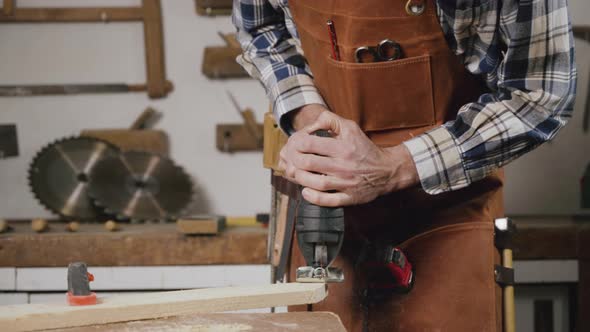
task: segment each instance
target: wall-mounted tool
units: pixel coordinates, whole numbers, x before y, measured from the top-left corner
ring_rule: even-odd
[[[244,124],[218,124],[216,130],[216,145],[218,149],[223,152],[252,151],[261,150],[263,146],[263,133],[264,129],[262,124],[257,123],[255,117],[253,110],[248,108],[244,109],[241,108],[232,94],[228,92],[228,95],[232,102],[235,108],[243,119]]]
[[[12,124],[7,125],[0,125],[0,159],[18,156],[19,152],[18,146],[17,133],[16,125]]]
[[[103,140],[115,145],[123,151],[133,150],[150,152],[168,156],[169,152],[169,141],[166,132],[151,128],[156,121],[161,117],[160,113],[148,106],[139,116],[128,129],[85,129],[79,134],[84,137],[91,137]]]
[[[91,292],[89,282],[94,281],[94,276],[88,272],[86,263],[82,262],[69,263],[67,276],[68,290],[66,295],[68,303],[72,306],[87,305],[93,305],[97,303],[97,298],[95,293]]]
[[[34,157],[29,169],[29,183],[31,190],[40,203],[50,210],[66,219],[89,220],[95,220],[101,216],[101,212],[94,205],[87,194],[89,174],[102,157],[118,155],[120,149],[109,143],[98,139],[87,137],[72,137],[58,140],[46,146]]]
[[[94,204],[102,208],[107,215],[112,215],[119,219],[135,221],[163,221],[177,219],[192,200],[193,194],[193,184],[188,174],[171,160],[163,156],[147,152],[133,151],[119,152],[117,155],[101,158],[93,168],[88,179],[88,194],[93,200]]]
[[[201,72],[207,77],[211,79],[240,78],[248,78],[250,77],[246,71],[236,62],[236,57],[240,55],[242,52],[240,45],[236,39],[234,34],[220,34],[227,46],[216,46],[206,47],[204,50]]]
[[[118,92],[124,92],[147,91],[150,98],[158,98],[165,97],[173,88],[172,83],[166,79],[165,67],[162,17],[160,0],[142,0],[140,7],[113,7],[93,8],[89,7],[73,8],[18,8],[14,5],[14,1],[4,1],[3,10],[0,14],[0,23],[75,23],[139,22],[143,22],[147,76],[147,82],[143,84],[127,84],[121,83],[109,84],[79,84],[57,85],[24,85],[4,86],[0,87],[0,96],[24,96],[54,94],[105,93]]]
[[[214,16],[231,15],[232,9],[232,0],[195,0],[197,14],[203,16]]]

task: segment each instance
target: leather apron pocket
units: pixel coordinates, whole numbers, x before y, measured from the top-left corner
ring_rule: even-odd
[[[495,248],[493,238],[493,226],[491,222],[469,222],[436,228],[418,235],[400,244],[414,266],[416,277],[414,287],[408,294],[394,296],[385,303],[374,305],[369,311],[370,328],[379,331],[391,330],[396,331],[496,331],[496,319],[495,294],[497,286],[494,279]]]
[[[433,100],[430,55],[415,57],[392,61],[369,63],[355,63],[336,61],[330,57],[326,58],[324,78],[316,78],[320,80],[326,79],[330,82],[325,82],[330,88],[324,90],[326,100],[332,111],[344,117],[356,121],[365,132],[428,126],[435,124],[436,118]]]

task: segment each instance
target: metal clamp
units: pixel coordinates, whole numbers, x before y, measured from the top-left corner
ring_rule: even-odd
[[[508,286],[513,286],[515,282],[514,277],[514,269],[505,267],[500,265],[495,265],[494,268],[494,274],[496,283],[503,287]]]
[[[405,7],[407,13],[412,16],[418,16],[423,14],[425,10],[426,7],[424,1],[426,0],[408,0]]]

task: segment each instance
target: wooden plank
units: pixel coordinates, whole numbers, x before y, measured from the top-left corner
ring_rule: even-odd
[[[218,313],[181,316],[161,319],[90,326],[53,330],[63,332],[77,331],[86,332],[94,331],[111,332],[168,331],[214,331],[223,332],[256,331],[270,332],[301,331],[345,332],[346,330],[338,316],[330,312],[292,312],[275,314],[267,313]]]
[[[125,224],[120,232],[109,232],[104,229],[102,224],[81,224],[79,232],[73,233],[66,232],[63,227],[54,227],[41,234],[34,233],[30,228],[30,222],[15,222],[8,220],[13,231],[0,234],[0,267],[63,267],[74,261],[84,261],[90,266],[140,266],[185,265],[240,264],[267,264],[266,250],[267,230],[261,227],[232,227],[215,237],[186,237],[178,234],[175,223],[161,224]]]
[[[168,292],[161,292],[105,298],[99,299],[99,304],[87,306],[70,306],[63,304],[37,304],[5,306],[0,311],[0,326],[3,326],[3,331],[28,331],[83,326],[175,316],[186,314],[204,313],[292,305],[297,305],[321,302],[327,295],[325,284],[307,283],[288,283],[259,286],[215,288]]]
[[[54,23],[59,22],[63,23],[70,22],[120,22],[141,21],[144,17],[141,9],[137,7],[105,7],[101,8],[14,8],[11,15],[7,15],[3,12],[0,13],[0,23]]]
[[[283,248],[283,244],[286,230],[287,219],[287,215],[289,202],[289,197],[283,194],[279,194],[279,204],[277,218],[276,230],[273,245],[271,257],[271,265],[275,267],[279,266],[281,255],[281,249]]]
[[[144,34],[146,61],[147,82],[148,88],[148,95],[153,98],[163,97],[167,94],[165,64],[164,56],[163,31],[161,7],[160,0],[142,0],[144,21]]]

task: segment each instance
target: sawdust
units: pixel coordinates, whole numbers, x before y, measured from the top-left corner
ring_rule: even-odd
[[[248,331],[252,331],[253,327],[249,325],[243,324],[209,324],[205,325],[183,326],[184,328],[176,331],[183,332],[233,332]]]

